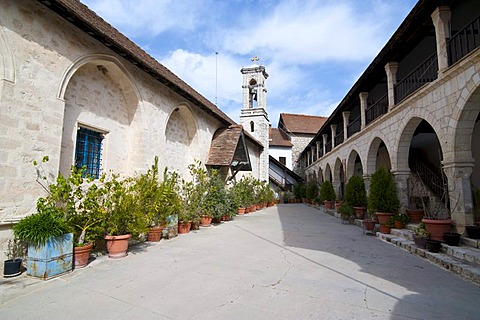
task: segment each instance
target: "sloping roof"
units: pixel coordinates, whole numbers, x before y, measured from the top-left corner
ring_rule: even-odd
[[[207,166],[213,166],[217,167],[224,166],[230,167],[231,165],[234,169],[238,169],[242,171],[247,171],[251,170],[251,166],[247,148],[243,132],[243,127],[239,125],[233,125],[228,128],[221,128],[217,130],[213,136],[208,159],[206,163]]]
[[[293,145],[290,140],[290,138],[286,132],[280,128],[269,128],[269,137],[270,141],[269,142],[269,146],[277,146],[288,147],[292,147]]]
[[[283,124],[285,131],[292,133],[300,133],[311,134],[315,135],[318,131],[323,125],[327,119],[327,117],[307,115],[295,114],[281,113],[279,123]]]
[[[187,84],[146,52],[87,7],[78,0],[36,0],[41,3],[64,19],[104,45],[163,84],[167,86],[190,101],[194,106],[213,116],[225,126],[235,124],[235,122],[216,106]],[[261,146],[261,144],[251,136],[246,136],[256,144]]]

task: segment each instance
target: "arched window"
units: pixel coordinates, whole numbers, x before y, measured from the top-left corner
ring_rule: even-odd
[[[252,120],[250,123],[250,132],[254,132],[255,127],[254,129],[254,123]]]

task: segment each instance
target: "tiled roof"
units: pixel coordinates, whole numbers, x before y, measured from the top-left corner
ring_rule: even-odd
[[[277,128],[270,128],[269,131],[269,139],[270,137],[269,145],[272,146],[276,146],[291,147],[294,145],[290,142],[290,138],[287,133],[285,133],[283,129]]]
[[[221,128],[216,131],[213,137],[210,148],[209,156],[206,165],[211,166],[231,166],[233,162],[237,161],[243,164],[241,170],[248,170],[250,167],[250,162],[243,134],[243,127],[240,125],[233,125],[228,128]]]
[[[163,84],[167,86],[187,99],[196,107],[211,115],[220,121],[223,125],[228,126],[236,123],[216,106],[191,87],[120,32],[79,1],[75,0],[36,0],[41,3],[64,19],[78,28],[130,62]],[[255,144],[261,145],[258,141],[247,135]]]
[[[294,114],[280,113],[280,123],[283,123],[286,131],[290,133],[300,133],[311,134],[315,135],[325,122],[328,118],[327,117],[307,115]]]

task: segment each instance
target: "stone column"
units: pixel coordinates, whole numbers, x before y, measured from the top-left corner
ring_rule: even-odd
[[[311,152],[309,151],[307,151],[307,163],[306,163],[308,168],[309,164],[310,166],[311,160],[310,162],[311,156]]]
[[[327,153],[326,148],[328,136],[327,134],[322,134],[323,140],[323,151],[324,155]]]
[[[337,125],[336,124],[332,124],[334,125],[331,125],[331,129],[332,143],[332,150],[335,146],[335,138]]]
[[[473,224],[474,220],[473,200],[472,197],[470,177],[473,171],[474,165],[474,160],[472,160],[443,163],[444,171],[448,180],[449,196],[451,215],[452,219],[457,231],[461,234],[465,232],[465,226]]]
[[[370,184],[371,176],[369,175],[363,175],[363,178],[366,191],[367,197],[368,197],[370,189]]]
[[[311,147],[311,162],[313,165],[315,157],[314,158],[315,151],[316,153],[315,147]]]
[[[344,136],[344,140],[345,142],[348,138],[348,128],[350,113],[350,111],[344,111],[343,113],[342,111],[343,118]]]
[[[316,141],[316,145],[317,159],[321,158],[320,157],[320,141]]]
[[[397,78],[396,75],[398,68],[398,63],[396,62],[390,62],[385,65],[385,69],[387,77],[388,102],[388,108],[390,109],[394,107],[395,105],[395,93],[394,88],[397,82]]]
[[[408,190],[408,180],[410,176],[410,171],[408,170],[397,170],[399,171],[394,171],[392,172],[394,176],[397,191],[397,195],[400,203],[400,212],[405,214],[405,210],[408,209],[409,205]]]
[[[437,55],[438,63],[438,72],[441,73],[448,67],[447,40],[450,36],[450,20],[451,16],[450,7],[443,6],[438,8],[432,13],[431,17],[435,28],[436,44]]]
[[[362,92],[359,94],[360,102],[360,106],[361,124],[361,130],[363,130],[365,128],[366,124],[366,112],[367,104],[368,92]]]

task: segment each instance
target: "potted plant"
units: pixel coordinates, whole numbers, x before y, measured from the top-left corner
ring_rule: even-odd
[[[334,201],[336,198],[335,192],[333,186],[331,182],[327,180],[322,183],[320,190],[320,200],[323,201],[326,209],[332,209]]]
[[[389,234],[392,227],[393,223],[391,219],[391,217],[388,222],[380,224],[380,232],[385,234]]]
[[[37,213],[22,218],[13,228],[14,237],[28,244],[27,263],[27,275],[37,277],[45,280],[72,270],[73,248],[73,235],[70,231],[70,227],[62,215],[62,210],[58,208],[44,198],[40,198],[37,202]]]
[[[147,216],[145,216],[139,204],[138,199],[135,193],[134,180],[130,179],[120,179],[117,174],[113,174],[108,179],[105,174],[100,178],[100,182],[104,184],[105,190],[101,205],[104,212],[104,218],[102,222],[105,234],[106,247],[110,258],[121,258],[127,256],[128,247],[130,238],[146,233],[148,229]]]
[[[375,220],[371,219],[369,213],[367,212],[363,221],[363,226],[364,232],[365,234],[369,233],[370,234],[374,234],[374,233],[376,222]]]
[[[407,225],[409,221],[409,217],[405,214],[401,213],[398,213],[391,217],[393,223],[393,227],[397,229],[401,229],[406,225]]]
[[[306,196],[307,200],[310,204],[314,204],[314,200],[317,195],[318,191],[318,187],[317,182],[315,179],[312,179],[308,181],[306,188]]]
[[[9,277],[13,277],[17,276],[21,274],[22,259],[25,255],[25,247],[22,241],[16,238],[8,240],[7,250],[5,253],[8,259],[4,261],[4,277],[8,278]]]
[[[419,248],[425,249],[426,245],[426,241],[429,237],[429,232],[426,230],[424,222],[420,222],[414,231],[413,238],[416,245]]]
[[[382,167],[380,167],[371,177],[370,191],[368,198],[368,207],[371,213],[375,213],[380,224],[387,224],[391,216],[396,213],[400,205],[397,194],[395,183],[392,174]]]
[[[196,161],[188,166],[191,177],[191,180],[182,180],[181,198],[182,202],[181,210],[179,214],[179,222],[178,220],[179,233],[189,233],[192,223],[199,224],[202,216],[207,216],[212,212],[202,212],[205,208],[203,203],[204,203],[208,185],[208,172],[203,168],[202,163],[198,160],[194,160]]]
[[[353,207],[349,204],[348,203],[344,203],[340,208],[340,213],[339,211],[342,221],[342,223],[353,223],[354,217],[354,211]]]
[[[345,196],[344,200],[354,208],[357,219],[364,219],[367,205],[367,199],[365,186],[364,182],[362,178],[358,176],[352,176],[348,181],[346,185]]]

